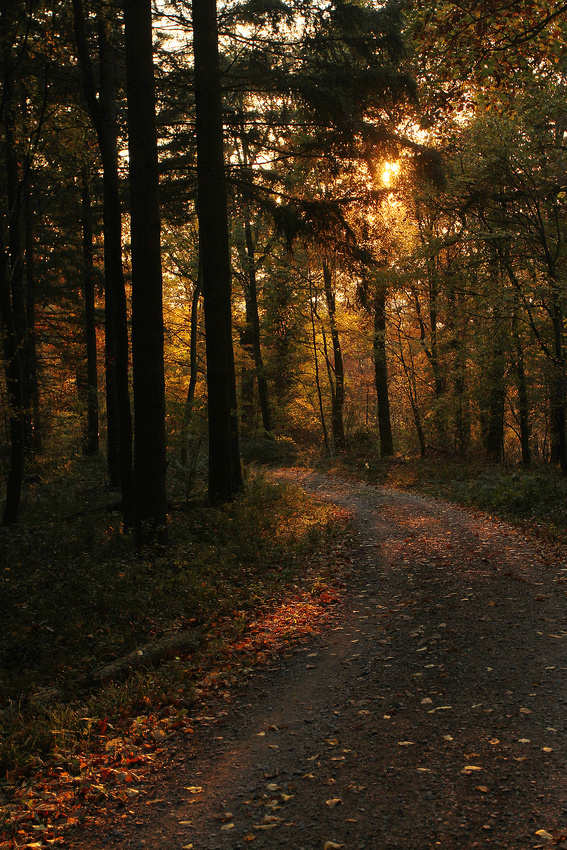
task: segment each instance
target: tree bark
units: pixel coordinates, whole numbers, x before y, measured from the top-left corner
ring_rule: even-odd
[[[344,369],[339,335],[336,323],[336,303],[335,296],[332,286],[332,280],[331,271],[328,263],[323,261],[323,280],[330,325],[331,338],[333,350],[333,362],[332,371],[334,378],[334,386],[332,394],[332,401],[331,422],[334,451],[344,451],[346,447],[343,416],[345,396],[344,385]]]
[[[96,456],[99,451],[99,417],[98,394],[97,350],[96,339],[95,304],[95,287],[93,257],[92,215],[90,189],[87,176],[83,175],[81,191],[84,279],[84,338],[86,357],[86,417],[83,429],[83,441],[82,445],[83,453],[87,456]]]
[[[380,440],[380,452],[382,457],[392,456],[394,452],[390,413],[386,345],[386,287],[378,285],[374,299],[374,342],[373,346],[375,375],[375,382],[377,397],[378,421]]]
[[[248,288],[246,303],[247,309],[247,323],[250,327],[252,347],[260,407],[264,431],[270,433],[272,429],[267,382],[264,372],[264,365],[262,356],[258,304],[254,243],[252,236],[252,230],[248,213],[246,210],[245,231],[246,251],[248,267],[248,274],[247,278]]]
[[[12,72],[9,66],[9,58],[4,56],[4,88],[3,93],[5,124],[6,162],[6,183],[8,206],[8,219],[7,223],[8,245],[4,245],[0,234],[0,312],[7,392],[9,407],[10,465],[7,482],[3,521],[4,525],[12,525],[18,520],[25,459],[25,393],[24,389],[25,373],[24,353],[25,348],[24,252],[23,247],[21,190],[15,136],[15,108]]]
[[[131,230],[132,262],[132,343],[135,427],[134,462],[135,497],[135,533],[137,546],[166,542],[166,463],[164,345],[160,232],[159,181],[152,38],[151,0],[124,0],[128,120]]]
[[[243,484],[240,460],[234,356],[232,343],[231,280],[226,183],[224,167],[223,132],[217,21],[215,0],[192,0],[197,151],[198,210],[200,249],[203,273],[208,395],[209,445],[209,498],[212,504],[227,502],[243,489]]]

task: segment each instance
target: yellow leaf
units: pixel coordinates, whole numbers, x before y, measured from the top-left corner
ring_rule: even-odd
[[[462,773],[466,774],[470,773],[474,771],[481,771],[483,768],[479,766],[471,765],[466,765],[461,772]]]
[[[549,747],[545,746],[547,747],[543,747],[542,750],[547,753],[549,753],[553,751],[553,748]]]
[[[282,793],[281,796],[281,798],[283,802],[286,802],[293,798],[294,797],[293,793],[292,795],[285,794],[287,793]]]
[[[226,831],[234,828],[235,824],[232,822],[228,823],[227,823],[221,826],[221,831]]]
[[[532,712],[531,710],[527,708],[521,707],[519,711],[520,711],[521,714],[531,714]]]
[[[535,832],[535,836],[536,835],[547,840],[553,840],[553,836],[548,832],[544,829],[540,829]]]
[[[202,793],[203,789],[201,786],[188,786],[183,789],[189,791],[189,793],[194,794]]]
[[[342,803],[342,799],[340,798],[331,798],[333,799],[326,800],[326,805],[330,807],[334,807]]]
[[[402,742],[398,742],[398,746],[409,746],[414,745],[414,742],[412,741],[400,741]]]
[[[339,850],[344,847],[344,844],[339,844],[332,841],[326,841],[324,845],[324,850]]]
[[[190,844],[183,846],[182,850],[193,850],[193,843],[190,843]]]
[[[489,789],[487,786],[481,785],[479,786],[477,786],[476,789],[477,790],[483,793],[488,793]]]

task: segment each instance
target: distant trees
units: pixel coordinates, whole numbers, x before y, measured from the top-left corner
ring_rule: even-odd
[[[567,234],[566,133],[567,40],[564,5],[479,3],[466,10],[451,0],[432,9],[418,3],[407,9],[352,0],[218,3],[177,0],[151,17],[149,3],[73,0],[73,4],[9,1],[0,8],[0,312],[3,371],[0,383],[5,425],[0,448],[5,467],[4,523],[17,521],[26,463],[46,444],[60,407],[76,426],[79,450],[95,455],[100,433],[105,438],[109,484],[120,487],[125,528],[135,528],[138,544],[165,539],[167,444],[184,443],[169,471],[191,481],[202,443],[209,447],[209,500],[220,504],[241,492],[240,427],[249,444],[276,447],[279,436],[320,442],[329,453],[347,451],[360,441],[385,458],[404,451],[479,452],[489,461],[549,459],[567,473],[566,404],[567,384],[565,242]],[[98,361],[104,361],[104,393],[98,393]]]

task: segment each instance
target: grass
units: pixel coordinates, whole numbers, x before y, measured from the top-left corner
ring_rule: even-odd
[[[203,658],[218,651],[219,644],[238,635],[261,609],[285,598],[287,594],[321,584],[330,551],[346,532],[346,521],[333,508],[316,502],[291,485],[273,485],[258,473],[248,473],[246,494],[222,510],[208,508],[202,492],[169,516],[170,547],[154,557],[135,557],[131,538],[120,533],[118,516],[104,509],[110,499],[103,486],[100,464],[78,460],[58,475],[44,470],[41,481],[26,497],[21,521],[16,527],[0,529],[0,547],[4,554],[0,583],[0,775],[81,742],[86,746],[90,731],[101,719],[113,725],[151,706],[175,701],[177,706],[189,704]],[[92,688],[92,671],[170,632],[198,629],[203,643],[195,657],[175,657],[158,670],[142,671],[122,682],[112,682],[102,689]]]

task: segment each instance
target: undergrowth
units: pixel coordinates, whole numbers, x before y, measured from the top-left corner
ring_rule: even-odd
[[[92,673],[103,665],[171,632],[194,629],[201,635],[201,657],[228,634],[238,633],[261,607],[283,598],[291,590],[319,581],[327,553],[345,531],[345,522],[332,507],[315,502],[293,485],[273,485],[257,473],[249,472],[246,493],[224,509],[211,509],[200,494],[171,512],[169,519],[170,546],[156,556],[135,557],[131,537],[121,534],[118,516],[104,509],[109,496],[97,482],[97,468],[82,464],[28,496],[21,522],[14,528],[0,529],[0,546],[4,554],[0,585],[0,774],[71,746],[70,741],[84,740],[101,719],[111,724],[150,705],[181,699],[190,700],[199,658],[175,657],[157,670],[140,672],[123,682],[113,682],[103,689],[92,689]]]
[[[405,490],[411,490],[469,507],[474,507],[553,538],[567,539],[567,478],[556,468],[549,465],[534,465],[531,469],[519,466],[489,465],[478,459],[457,460],[445,457],[381,459],[370,455],[356,457],[351,455],[325,462],[326,469],[342,473],[351,474],[370,483]]]

